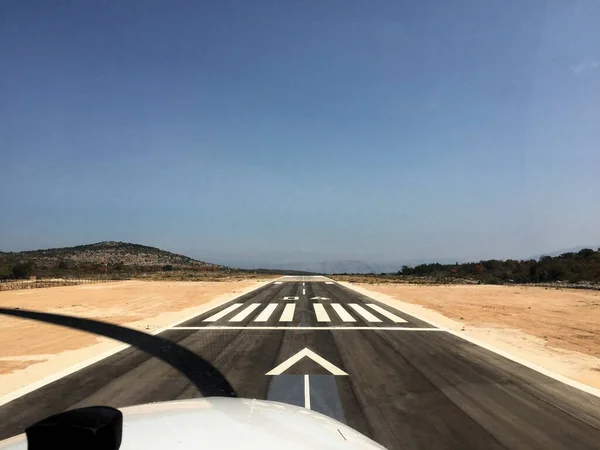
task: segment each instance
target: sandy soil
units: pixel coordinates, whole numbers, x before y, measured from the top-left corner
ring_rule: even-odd
[[[535,287],[483,286],[423,286],[392,284],[370,284],[358,283],[350,285],[366,292],[383,294],[387,299],[392,298],[399,309],[435,324],[461,333],[505,351],[552,371],[596,388],[600,388],[600,291],[553,289]]]
[[[125,281],[112,283],[29,290],[0,292],[0,307],[26,309],[92,318],[138,329],[150,333],[193,316],[212,306],[260,286],[265,281],[257,280],[223,282],[183,282]],[[121,343],[91,334],[66,328],[23,319],[0,316],[0,396],[52,374],[66,369],[87,358],[122,347]]]
[[[600,388],[600,292],[500,286],[420,286],[381,284],[354,284],[355,288],[383,301],[390,301],[401,310],[486,343],[572,379]],[[44,289],[0,292],[0,306],[36,310],[94,318],[150,332],[191,317],[210,307],[261,285],[261,280],[224,282],[168,282],[134,281]],[[48,376],[69,368],[82,361],[122,347],[121,343],[86,333],[26,320],[0,316],[0,396]]]

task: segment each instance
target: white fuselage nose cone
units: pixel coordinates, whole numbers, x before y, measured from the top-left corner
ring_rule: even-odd
[[[326,416],[304,408],[270,401],[246,399],[218,398],[208,398],[166,402],[122,408],[124,417],[121,450],[168,450],[174,448],[178,450],[236,448],[245,450],[292,449],[384,449],[380,445],[349,427]],[[20,436],[0,442],[0,450],[25,450],[27,446],[25,435]]]

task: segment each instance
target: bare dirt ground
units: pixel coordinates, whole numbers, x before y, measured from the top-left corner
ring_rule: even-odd
[[[600,291],[557,289],[533,287],[487,286],[483,285],[471,286],[460,285],[440,286],[393,284],[371,284],[358,283],[350,285],[370,292],[382,294],[397,300],[398,308],[474,338],[557,373],[600,389]]]
[[[101,284],[0,292],[0,307],[18,308],[91,318],[142,330],[149,333],[198,314],[208,307],[238,296],[261,285],[265,280],[197,282],[125,281]],[[110,339],[79,331],[24,319],[0,316],[0,396],[52,374],[68,368],[79,362],[123,345]]]

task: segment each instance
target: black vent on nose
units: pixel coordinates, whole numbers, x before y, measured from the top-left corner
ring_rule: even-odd
[[[122,413],[117,409],[105,406],[96,406],[76,409],[48,417],[26,429],[26,433],[28,444],[28,450],[118,450],[121,443],[123,419]]]

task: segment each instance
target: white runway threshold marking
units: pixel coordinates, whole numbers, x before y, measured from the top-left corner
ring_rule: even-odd
[[[395,331],[436,332],[450,332],[450,330],[441,328],[419,328],[392,326],[206,326],[200,327],[176,326],[167,329],[172,330],[202,330],[206,331],[225,330],[267,330],[290,330],[301,331],[305,330],[318,331],[352,331],[361,330],[384,331]]]
[[[228,321],[232,322],[241,322],[246,318],[255,310],[262,304],[258,303],[253,303],[255,304],[251,304],[242,311]]]
[[[367,308],[357,304],[348,304],[346,307],[339,303],[332,303],[331,307],[343,322],[348,323],[354,323],[358,321],[351,315],[347,309],[348,306],[367,321],[375,323],[382,323],[383,321],[371,313],[368,308],[370,308],[397,324],[404,323],[408,323],[408,321],[389,311],[375,304],[367,304]],[[204,320],[204,322],[216,322],[241,307],[244,308],[227,321],[231,322],[241,322],[262,306],[264,305],[260,303],[252,303],[248,304],[236,303]],[[293,321],[295,310],[295,304],[275,303],[268,303],[253,321],[261,323],[267,322],[274,313],[279,304],[285,305],[279,320],[281,322],[289,322]],[[328,304],[314,303],[312,306],[316,317],[316,321],[320,323],[331,322],[332,313],[327,310],[329,308]],[[324,300],[328,300],[328,298],[322,297],[313,297],[313,299]]]
[[[255,320],[255,322],[264,322],[268,321],[269,318],[277,307],[279,305],[276,303],[270,303],[272,304],[268,304],[265,308],[258,316]]]
[[[242,303],[235,303],[222,311],[211,316],[204,320],[203,322],[213,322],[217,321],[225,316],[230,313],[234,311],[243,305]]]
[[[335,303],[334,305],[332,302],[331,306],[335,311],[343,322],[356,322],[356,319],[353,317],[345,310],[341,304]]]
[[[352,309],[366,320],[370,322],[375,322],[373,323],[382,322],[382,320],[378,318],[360,305],[355,303],[348,304]]]
[[[293,319],[295,308],[295,303],[291,303],[293,304],[288,304],[286,305],[282,314],[280,318],[280,322],[289,322],[293,321]]]
[[[320,322],[329,322],[330,318],[326,311],[323,304],[315,304],[313,305],[316,316],[317,321]]]
[[[408,322],[404,319],[386,310],[378,305],[374,304],[370,304],[366,305],[368,306],[380,314],[396,323],[406,323]]]

